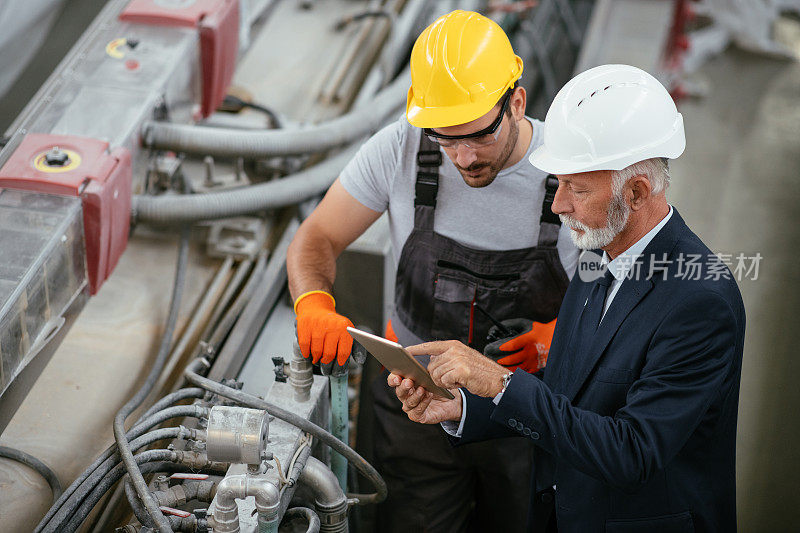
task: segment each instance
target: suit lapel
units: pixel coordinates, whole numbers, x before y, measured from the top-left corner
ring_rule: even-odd
[[[673,213],[671,218],[646,247],[642,255],[637,261],[640,265],[639,275],[624,280],[595,333],[589,350],[585,353],[580,353],[565,351],[559,359],[570,358],[574,361],[572,375],[564,375],[563,371],[565,367],[562,360],[557,373],[561,390],[572,403],[588,377],[600,359],[609,343],[627,316],[654,286],[654,281],[647,279],[648,269],[652,257],[661,258],[672,251],[685,225],[677,210],[673,206]],[[590,283],[579,294],[581,308],[577,307],[575,322],[570,325],[574,328],[579,321],[582,305],[587,297]],[[579,332],[573,330],[570,336],[574,339],[578,338]],[[576,347],[573,342],[566,347]],[[631,271],[636,272],[635,268]]]
[[[568,384],[564,393],[572,401],[598,361],[610,341],[624,320],[633,309],[652,288],[653,284],[650,280],[625,279],[622,284],[593,337],[590,350],[583,354],[574,354],[577,358],[573,374],[562,381]]]

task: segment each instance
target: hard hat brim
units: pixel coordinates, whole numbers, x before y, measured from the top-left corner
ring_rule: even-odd
[[[490,111],[502,97],[508,87],[477,102],[457,106],[437,107],[420,107],[414,103],[413,86],[408,93],[406,115],[408,122],[413,126],[421,128],[441,128],[465,124],[481,117]]]

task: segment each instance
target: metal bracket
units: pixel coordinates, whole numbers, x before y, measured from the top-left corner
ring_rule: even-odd
[[[267,234],[267,222],[257,217],[237,217],[228,219],[210,222],[207,240],[208,254],[213,257],[223,257],[232,256],[237,259],[254,259],[264,245]]]

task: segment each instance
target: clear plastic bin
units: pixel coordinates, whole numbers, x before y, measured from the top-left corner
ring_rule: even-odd
[[[75,297],[87,287],[81,199],[77,198],[0,188],[0,360],[0,395],[29,361],[54,324],[63,314]]]

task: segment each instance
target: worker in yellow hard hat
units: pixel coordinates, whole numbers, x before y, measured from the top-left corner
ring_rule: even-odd
[[[526,116],[526,90],[516,84],[524,68],[502,29],[493,21],[475,12],[455,11],[439,18],[418,37],[411,54],[412,85],[408,93],[406,116],[377,133],[365,143],[297,233],[287,255],[289,283],[297,317],[298,340],[303,355],[327,367],[346,364],[353,343],[345,328],[352,322],[336,312],[332,290],[337,255],[387,211],[396,267],[394,311],[385,335],[405,345],[440,339],[458,339],[509,368],[538,372],[545,366],[556,315],[579,254],[551,208],[558,180],[526,163],[529,156],[541,143],[543,124]],[[478,443],[452,449],[441,426],[426,426],[409,421],[383,374],[373,384],[375,419],[375,453],[377,466],[389,486],[389,496],[378,512],[379,532],[404,531],[524,531],[529,500],[532,442],[514,438],[501,445]]]

